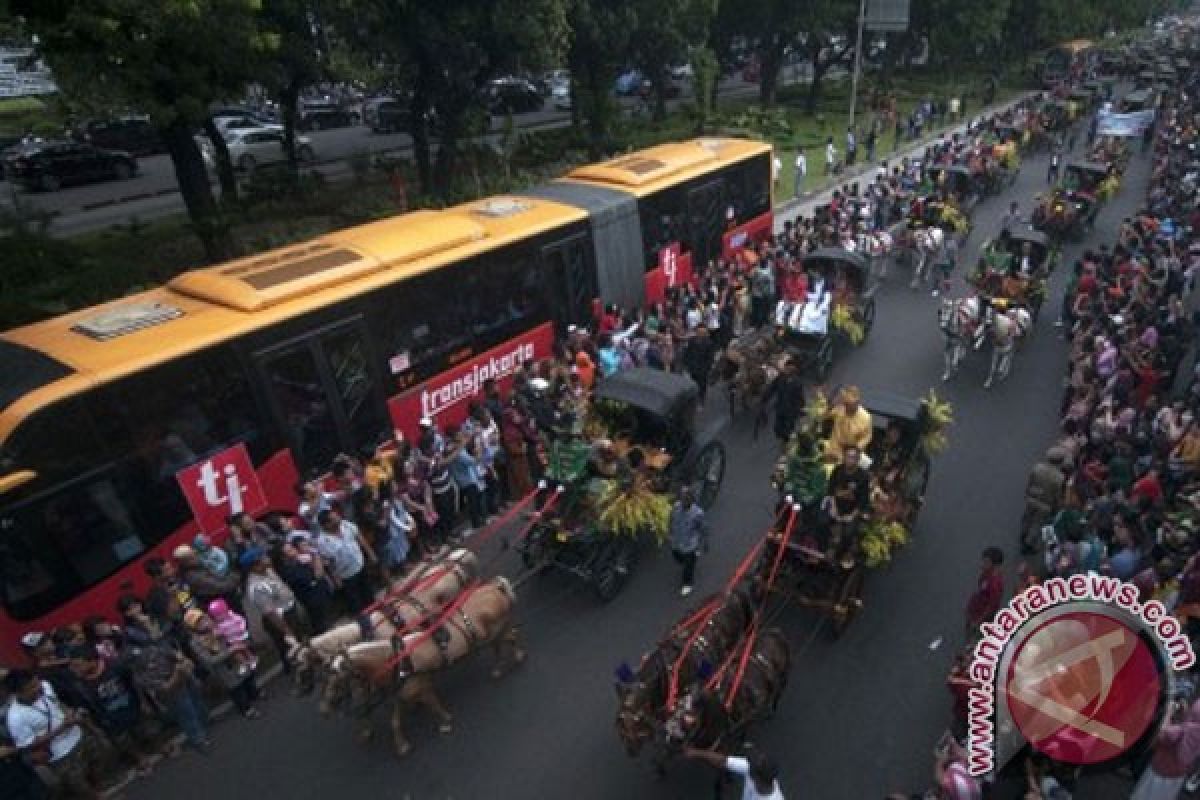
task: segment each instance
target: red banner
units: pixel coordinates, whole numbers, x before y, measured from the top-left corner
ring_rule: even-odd
[[[772,212],[766,212],[758,217],[732,229],[724,234],[722,238],[722,256],[727,260],[733,260],[739,251],[751,244],[767,239],[773,231],[773,216]]]
[[[658,262],[659,266],[647,273],[645,277],[645,289],[646,303],[650,305],[664,301],[667,289],[691,283],[694,275],[691,254],[682,252],[680,244],[676,242],[660,250]]]
[[[552,323],[545,323],[447,371],[400,395],[389,399],[388,404],[394,428],[409,441],[416,441],[420,418],[427,417],[433,418],[441,430],[450,424],[459,424],[465,419],[469,400],[482,397],[484,381],[494,379],[502,394],[507,394],[511,386],[511,376],[525,361],[540,361],[553,355],[554,332]]]
[[[244,444],[238,444],[181,470],[175,475],[198,525],[208,535],[224,529],[228,516],[243,511],[253,514],[258,514],[267,510],[266,497],[248,452]]]

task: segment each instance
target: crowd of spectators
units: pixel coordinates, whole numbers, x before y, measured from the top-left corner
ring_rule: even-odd
[[[1061,326],[1071,345],[1058,436],[1030,473],[1020,537],[1021,558],[1012,595],[1049,578],[1092,573],[1115,577],[1136,587],[1140,605],[1156,599],[1175,615],[1190,638],[1200,642],[1200,432],[1200,370],[1195,357],[1195,319],[1190,300],[1200,252],[1197,188],[1200,177],[1193,159],[1200,113],[1194,81],[1165,104],[1155,127],[1152,183],[1143,209],[1119,224],[1114,243],[1086,250],[1072,268],[1063,300]],[[1121,767],[1137,782],[1132,797],[1138,800],[1172,800],[1200,755],[1200,701],[1193,696],[1194,674],[1180,676],[1164,730]],[[954,732],[962,737],[967,726],[970,658],[979,624],[993,617],[1005,599],[1001,549],[989,547],[979,585],[968,606],[968,643],[955,661],[947,683],[954,697]],[[1068,800],[1077,790],[1079,771],[1044,753],[1014,760],[1012,769],[1022,770],[1027,800]],[[965,773],[962,748],[954,744],[940,758],[945,796],[953,799],[979,797],[980,785]]]

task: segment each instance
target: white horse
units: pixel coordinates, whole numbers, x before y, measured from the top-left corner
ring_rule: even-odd
[[[863,234],[861,251],[867,256],[872,270],[877,272],[879,277],[886,277],[888,264],[895,248],[895,242],[890,233],[884,230],[879,230],[869,233]]]
[[[945,232],[939,227],[933,226],[910,231],[908,237],[908,251],[913,267],[913,274],[910,288],[916,289],[921,282],[928,282],[932,267],[942,252],[945,241]]]
[[[977,296],[971,296],[960,298],[945,298],[940,305],[938,315],[939,326],[944,338],[944,372],[942,380],[947,382],[957,370],[968,349],[979,349],[982,345],[993,313],[990,305]]]
[[[1031,313],[1023,307],[1014,307],[1004,312],[993,314],[989,330],[992,341],[992,355],[988,375],[983,388],[991,388],[994,378],[1003,381],[1009,374],[1011,367],[1013,354],[1019,342],[1031,331],[1033,322]]]

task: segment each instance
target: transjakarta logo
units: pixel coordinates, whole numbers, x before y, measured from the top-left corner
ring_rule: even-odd
[[[498,380],[514,373],[518,367],[526,361],[533,360],[535,356],[535,349],[532,343],[520,342],[512,350],[499,356],[492,356],[470,365],[466,372],[451,379],[439,386],[422,389],[420,399],[422,416],[431,418],[450,407],[481,393],[485,380]]]
[[[1195,663],[1195,654],[1180,624],[1157,599],[1143,604],[1136,586],[1111,577],[1091,573],[1047,580],[1020,593],[988,623],[983,624],[968,675],[976,683],[969,691],[968,766],[972,775],[986,775],[1003,766],[1021,748],[1021,740],[1059,762],[1083,765],[1108,761],[1127,752],[1165,721],[1173,671],[1187,670]]]

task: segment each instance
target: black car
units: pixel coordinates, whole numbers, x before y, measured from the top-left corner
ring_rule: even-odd
[[[544,97],[532,84],[524,80],[511,79],[492,81],[488,86],[486,97],[488,108],[492,114],[512,114],[533,112],[542,110],[544,103]]]
[[[361,120],[360,114],[355,110],[343,107],[334,103],[314,103],[301,105],[296,126],[302,131],[311,131],[354,126],[358,125]]]
[[[123,151],[138,156],[148,155],[165,151],[163,143],[157,131],[146,117],[124,117],[105,120],[92,120],[85,123],[76,130],[75,138],[98,148]]]
[[[21,145],[6,152],[4,158],[4,171],[9,180],[31,189],[53,191],[65,185],[116,179],[123,180],[134,176],[138,169],[136,160],[130,153],[102,149],[88,144],[71,141],[47,141]]]

